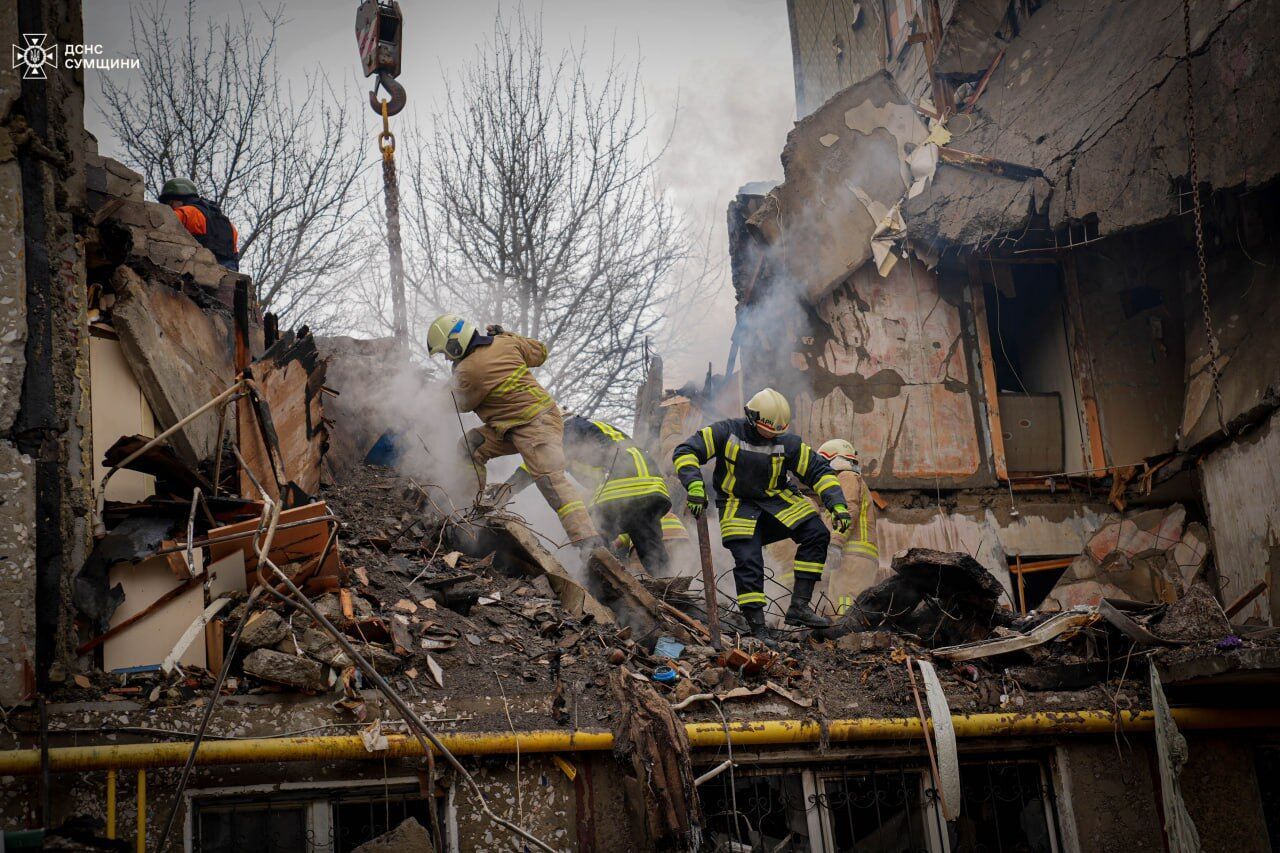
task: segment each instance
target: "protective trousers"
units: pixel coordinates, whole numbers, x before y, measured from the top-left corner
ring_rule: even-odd
[[[511,427],[500,433],[487,425],[467,431],[466,449],[483,485],[485,481],[485,466],[492,458],[519,453],[543,496],[556,512],[571,542],[578,542],[599,535],[588,514],[582,497],[565,475],[566,462],[563,445],[563,419],[557,406],[524,423]]]
[[[771,543],[789,538],[797,542],[794,570],[817,579],[821,577],[823,563],[830,538],[830,534],[818,515],[812,515],[797,524],[794,529],[789,529],[766,513],[762,513],[757,521],[752,537],[724,541],[724,545],[734,557],[734,575],[739,607],[763,607],[767,600],[764,593],[764,570],[763,547]]]
[[[667,577],[670,561],[664,538],[662,524],[663,517],[670,509],[670,501],[665,495],[654,494],[631,499],[615,500],[596,504],[593,508],[593,518],[606,538],[611,540],[622,533],[628,535],[646,572],[653,577]]]

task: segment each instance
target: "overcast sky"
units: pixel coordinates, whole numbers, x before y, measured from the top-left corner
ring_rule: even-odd
[[[785,0],[541,0],[527,0],[525,9],[542,15],[547,46],[556,50],[586,42],[590,60],[604,64],[613,44],[624,58],[642,60],[642,80],[653,117],[651,128],[656,145],[667,138],[674,119],[675,130],[660,176],[673,200],[703,229],[713,227],[716,251],[726,261],[724,214],[726,203],[743,182],[780,179],[779,155],[794,118],[794,93]],[[470,60],[476,43],[489,33],[500,4],[495,0],[401,0],[406,25],[402,81],[408,91],[410,107],[424,124],[443,93],[443,76]],[[364,98],[354,35],[355,0],[289,0],[285,5],[288,20],[280,44],[282,73],[299,81],[306,69],[322,64],[335,82],[345,79]],[[668,388],[686,378],[701,377],[709,358],[721,369],[727,352],[733,301],[727,278],[709,322],[694,335],[700,344],[677,364],[668,364]],[[129,0],[85,0],[85,41],[104,45],[104,55],[129,55]],[[86,72],[90,106],[86,121],[109,156],[118,150],[92,104],[99,88],[94,73],[128,75],[134,71]],[[242,4],[237,0],[195,0],[197,17],[238,18]],[[181,13],[181,0],[170,0],[171,10]]]

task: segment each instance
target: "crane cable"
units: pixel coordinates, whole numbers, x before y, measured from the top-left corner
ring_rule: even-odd
[[[384,98],[378,100],[381,107],[382,128],[377,137],[377,144],[382,156],[383,186],[386,215],[386,236],[390,259],[390,278],[394,336],[398,344],[403,347],[407,338],[407,326],[399,204],[398,181],[395,160],[395,138],[389,127],[389,101]]]

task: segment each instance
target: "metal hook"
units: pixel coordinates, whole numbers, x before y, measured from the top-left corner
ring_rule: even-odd
[[[383,109],[381,100],[378,96],[378,90],[380,86],[389,96],[386,111],[388,115],[396,115],[403,109],[407,101],[407,95],[403,86],[393,77],[384,72],[378,74],[374,88],[369,94],[371,108],[378,114],[382,115]]]

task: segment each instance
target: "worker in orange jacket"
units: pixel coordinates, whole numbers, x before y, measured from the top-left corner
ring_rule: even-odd
[[[195,184],[187,178],[172,178],[164,184],[159,200],[172,208],[185,228],[200,244],[211,252],[219,264],[232,271],[239,271],[238,232],[216,203],[201,197]]]

